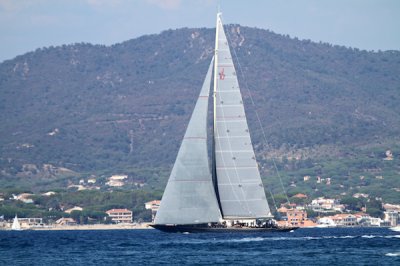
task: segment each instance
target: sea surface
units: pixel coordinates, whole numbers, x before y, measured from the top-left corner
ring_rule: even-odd
[[[190,234],[165,233],[155,230],[56,231],[0,231],[0,265],[178,265],[221,265],[225,264],[242,265],[400,265],[400,233],[391,231],[386,228],[312,228],[283,233],[212,233]]]

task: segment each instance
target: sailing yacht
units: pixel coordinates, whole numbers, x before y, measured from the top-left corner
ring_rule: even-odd
[[[16,215],[13,221],[11,228],[11,230],[17,231],[21,231],[22,229],[18,220],[18,219],[17,215]]]
[[[291,227],[280,228],[275,225],[266,197],[255,156],[249,131],[238,80],[221,18],[221,13],[217,13],[215,48],[215,53],[211,62],[177,156],[152,227],[166,232],[198,232],[211,231],[215,232],[240,231],[290,231],[297,228]],[[211,168],[210,169],[207,146],[207,118],[212,74],[213,72],[213,123]]]

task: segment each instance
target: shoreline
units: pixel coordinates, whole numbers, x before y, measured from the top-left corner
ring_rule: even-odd
[[[145,229],[143,230],[151,229],[155,229],[151,227],[150,228],[149,223],[144,223],[140,224],[104,224],[82,225],[75,225],[61,226],[57,225],[57,226],[36,227],[22,228],[22,231],[34,230],[37,231],[52,231],[75,230],[132,230]],[[11,228],[1,228],[0,230],[12,231],[11,230]]]
[[[32,227],[21,228],[23,229],[20,231],[32,231],[30,230],[39,231],[70,231],[77,230],[75,231],[84,230],[153,230],[155,229],[149,225],[152,223],[143,223],[139,224],[91,224],[81,225],[66,225],[62,226],[58,225],[54,226]],[[311,226],[306,227],[300,227],[297,229],[322,229],[345,228],[385,228],[390,229],[390,226],[331,226],[327,227]],[[0,231],[12,231],[10,227],[0,227]]]

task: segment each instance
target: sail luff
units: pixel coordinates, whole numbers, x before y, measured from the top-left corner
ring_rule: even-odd
[[[220,15],[219,13],[217,17],[216,40],[215,62],[214,77],[214,131],[215,149],[217,180],[220,204],[222,209],[223,217],[228,219],[241,218],[266,218],[271,216],[263,187],[248,128],[245,112],[235,69],[226,36],[223,27]]]
[[[208,104],[211,81],[211,76],[213,63],[213,59],[210,65],[199,96],[188,125],[166,187],[162,199],[160,206],[155,219],[155,224],[196,224],[214,222],[218,222],[221,216],[217,201],[209,166],[207,147],[207,122]]]

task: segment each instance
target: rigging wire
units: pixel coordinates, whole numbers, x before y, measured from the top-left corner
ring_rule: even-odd
[[[256,106],[251,93],[241,65],[238,57],[236,51],[235,47],[232,46],[233,53],[237,62],[238,66],[238,68],[243,79],[243,82],[250,98],[251,102],[254,107],[255,112],[256,116],[259,126],[261,129],[263,139],[268,149],[272,149],[271,148],[268,141],[267,140],[265,132],[261,122],[261,120],[258,114]],[[281,187],[283,191],[287,201],[290,207],[290,201],[288,197],[287,193],[284,187],[281,176],[277,167],[277,165],[275,160],[272,156],[273,165],[279,179]],[[277,211],[277,208],[275,200],[271,190],[268,188],[274,203],[276,209]],[[229,40],[230,43],[232,43],[232,39],[229,31],[226,32],[228,32],[227,36]]]

